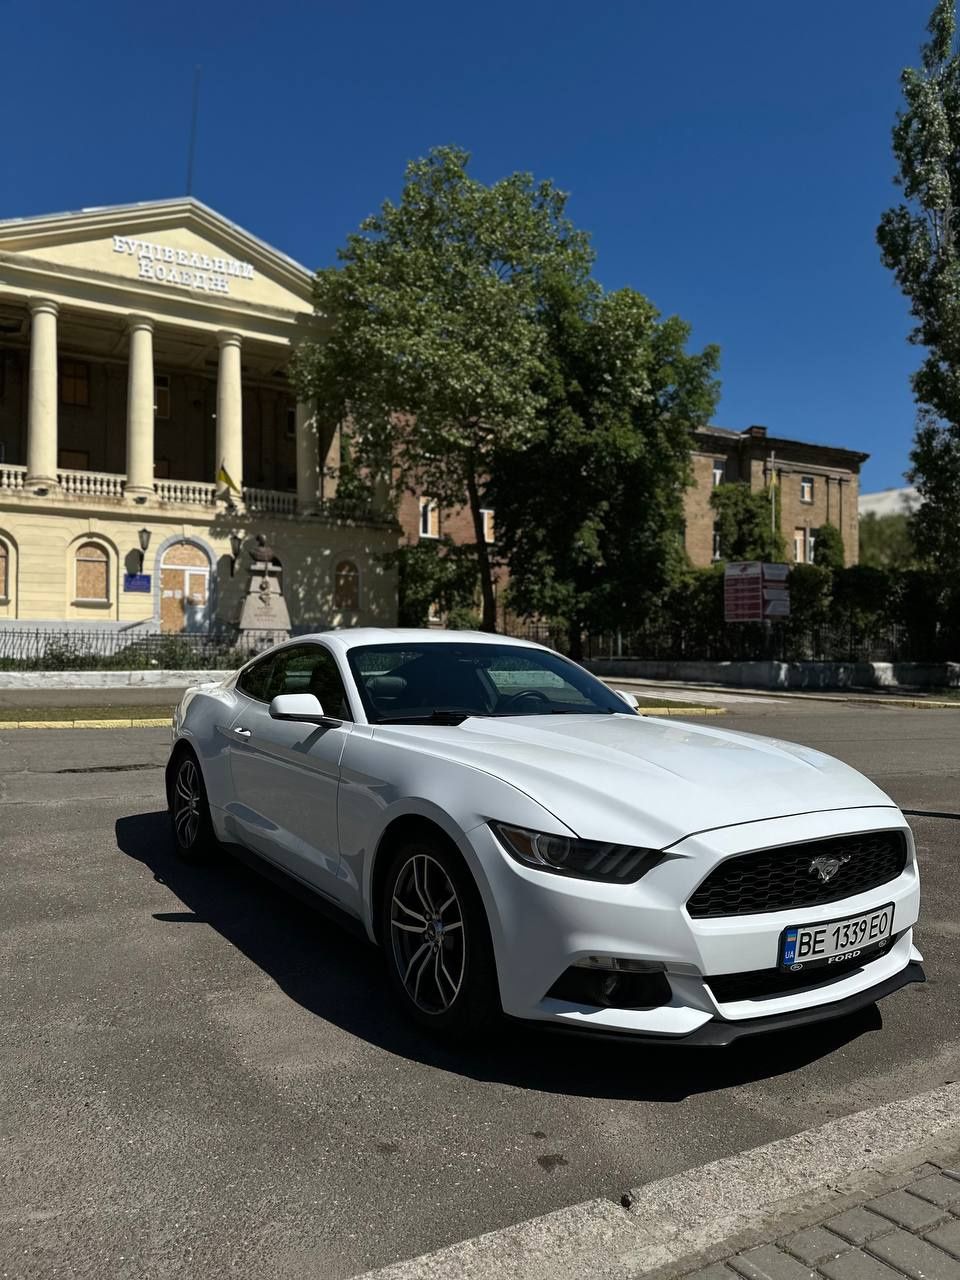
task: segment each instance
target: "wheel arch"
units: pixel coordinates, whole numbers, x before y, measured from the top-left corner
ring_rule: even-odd
[[[370,927],[375,941],[382,946],[380,911],[383,890],[391,854],[406,841],[419,837],[436,840],[456,854],[470,878],[486,912],[484,899],[473,870],[459,843],[445,827],[431,817],[422,813],[408,812],[395,816],[385,827],[377,843],[370,873],[369,908]]]

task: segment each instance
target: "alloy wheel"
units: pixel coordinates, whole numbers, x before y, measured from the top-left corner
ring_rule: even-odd
[[[435,1015],[444,1013],[454,1004],[463,984],[466,962],[466,944],[462,906],[455,887],[442,865],[428,854],[414,854],[404,862],[394,882],[390,916],[391,941],[397,970],[409,998],[422,1012]]]
[[[197,839],[200,823],[202,796],[198,769],[193,759],[187,757],[182,763],[177,775],[174,791],[174,824],[178,841],[183,849],[191,849]]]

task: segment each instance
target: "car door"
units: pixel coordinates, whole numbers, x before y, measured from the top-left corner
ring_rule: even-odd
[[[304,642],[268,655],[269,669],[237,684],[239,709],[229,733],[234,802],[230,812],[242,829],[245,843],[331,898],[341,899],[338,877],[340,855],[337,816],[337,800],[342,752],[353,727],[351,710],[341,674],[331,650],[318,642]],[[272,720],[268,704],[277,694],[313,692],[326,713],[340,722],[329,726]]]

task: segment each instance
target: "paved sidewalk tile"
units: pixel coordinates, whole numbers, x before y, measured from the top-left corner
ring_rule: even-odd
[[[827,1220],[825,1226],[854,1244],[861,1245],[894,1229],[893,1225],[889,1220],[878,1215],[865,1208],[857,1207],[848,1210],[833,1218]]]
[[[941,1226],[925,1233],[925,1238],[940,1248],[952,1253],[960,1259],[960,1220],[953,1219]]]
[[[923,1230],[939,1223],[947,1215],[939,1207],[912,1195],[905,1189],[890,1192],[867,1203],[866,1207],[889,1218],[900,1226],[912,1230]]]
[[[830,1280],[903,1280],[902,1273],[894,1270],[858,1249],[845,1254],[835,1261],[824,1263],[822,1270],[824,1275]]]
[[[907,1189],[912,1194],[923,1198],[943,1208],[952,1209],[960,1208],[960,1180],[945,1176],[939,1173],[924,1178],[910,1185]]]
[[[687,1280],[738,1280],[737,1274],[723,1263],[718,1263],[710,1266],[687,1277]]]
[[[729,1260],[731,1266],[747,1280],[817,1280],[816,1273],[773,1245],[763,1245],[745,1252]]]
[[[814,1267],[828,1259],[834,1258],[850,1249],[851,1243],[821,1226],[814,1226],[801,1231],[780,1241],[780,1246],[796,1256],[801,1262]]]
[[[960,1262],[920,1237],[906,1231],[898,1230],[873,1242],[870,1250],[915,1280],[960,1280]]]

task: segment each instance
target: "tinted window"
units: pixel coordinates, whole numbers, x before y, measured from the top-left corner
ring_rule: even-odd
[[[276,654],[271,654],[253,663],[242,672],[237,681],[237,687],[244,693],[253,698],[263,701],[269,700],[268,691],[271,673],[276,658]]]
[[[317,645],[304,645],[282,650],[276,657],[268,686],[267,701],[280,694],[295,693],[310,693],[318,698],[325,714],[343,720],[352,720],[343,682],[333,656],[327,649]]]
[[[551,651],[492,643],[425,643],[357,647],[349,651],[348,658],[369,719],[374,723],[402,718],[423,720],[436,713],[458,713],[471,716],[504,716],[562,714],[631,714],[622,700],[588,672]]]

